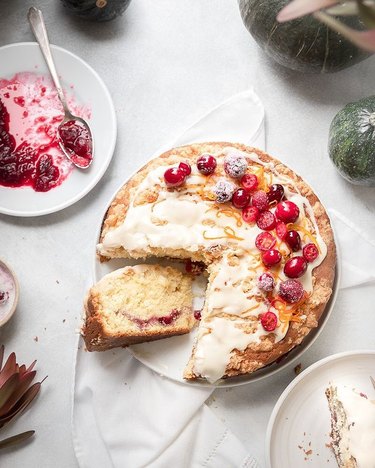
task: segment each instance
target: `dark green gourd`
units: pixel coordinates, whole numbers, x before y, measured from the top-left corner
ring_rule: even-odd
[[[330,127],[329,140],[329,153],[330,157],[340,173],[344,178],[353,183],[358,185],[375,186],[375,95],[347,105],[337,113],[332,122]]]
[[[68,10],[75,15],[85,19],[97,21],[108,21],[114,19],[123,13],[130,4],[131,0],[62,0],[62,2],[67,9]]]
[[[284,23],[278,23],[276,17],[278,13],[290,0],[239,0],[239,6],[244,24],[255,40],[265,52],[281,65],[299,71],[311,73],[322,73],[338,71],[351,66],[371,55],[359,49],[340,35],[321,23],[311,15]],[[363,24],[355,17],[339,18],[347,24],[357,29],[363,29]]]

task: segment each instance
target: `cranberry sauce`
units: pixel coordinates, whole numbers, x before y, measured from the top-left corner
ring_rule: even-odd
[[[42,75],[27,72],[17,74],[11,80],[0,79],[0,185],[7,187],[29,187],[38,192],[45,192],[61,184],[69,175],[74,167],[61,150],[58,143],[58,127],[63,118],[63,110],[50,79]],[[68,103],[73,112],[86,118],[90,116],[87,109],[79,108],[68,95]]]
[[[168,315],[162,316],[153,316],[146,319],[141,319],[137,317],[133,316],[129,314],[125,314],[129,320],[135,323],[138,327],[142,329],[148,326],[153,325],[169,325],[173,323],[179,317],[181,312],[174,308]]]
[[[92,141],[91,136],[87,128],[80,122],[76,120],[70,120],[60,127],[59,128],[59,135],[62,143],[70,155],[71,161],[81,167],[88,167],[92,159]]]

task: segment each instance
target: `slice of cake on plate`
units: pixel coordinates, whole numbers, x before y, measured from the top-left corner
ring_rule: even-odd
[[[331,443],[339,468],[375,468],[375,402],[371,400],[364,394],[348,387],[330,385],[325,391],[331,415]]]
[[[184,334],[190,331],[195,322],[192,306],[192,276],[182,273],[176,269],[169,266],[165,266],[145,265],[128,266],[114,271],[106,275],[90,289],[85,300],[85,307],[86,317],[82,332],[86,346],[89,351],[100,351],[112,348]]]

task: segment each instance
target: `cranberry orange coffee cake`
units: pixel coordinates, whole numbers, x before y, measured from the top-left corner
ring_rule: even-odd
[[[120,189],[110,205],[104,219],[97,251],[101,261],[116,258],[141,259],[148,257],[165,257],[204,263],[208,277],[208,284],[195,344],[183,377],[188,380],[205,379],[213,383],[219,379],[250,373],[276,360],[302,342],[308,333],[316,327],[331,295],[335,272],[336,253],[332,230],[326,211],[310,187],[288,167],[260,150],[233,143],[202,143],[172,149],[147,164]],[[87,323],[83,333],[89,335]]]

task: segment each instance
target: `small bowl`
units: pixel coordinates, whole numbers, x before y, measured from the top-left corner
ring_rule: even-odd
[[[8,300],[3,304],[0,303],[0,327],[7,323],[13,315],[16,309],[18,303],[19,295],[19,284],[16,276],[12,269],[7,265],[4,261],[0,260],[0,292],[5,284],[6,292],[8,292],[9,296]]]

